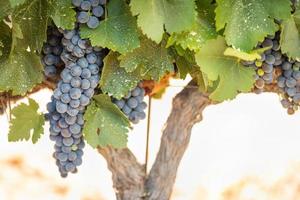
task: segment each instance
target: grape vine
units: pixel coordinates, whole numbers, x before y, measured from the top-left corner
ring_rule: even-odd
[[[53,89],[51,101],[47,106],[48,111],[47,118],[50,124],[50,139],[55,142],[53,155],[62,177],[77,172],[77,168],[82,162],[83,150],[86,143],[94,148],[110,146],[118,148],[126,147],[127,135],[132,125],[146,118],[145,110],[147,105],[145,99],[146,95],[162,98],[173,78],[192,78],[201,92],[206,93],[213,102],[221,102],[233,99],[239,94],[253,92],[258,94],[268,91],[278,93],[281,103],[290,115],[296,112],[300,105],[300,9],[299,1],[281,0],[252,0],[250,4],[243,0],[196,0],[174,1],[116,0],[60,0],[12,1],[4,0],[0,4],[0,115],[7,111],[9,101],[21,99],[46,87]],[[9,141],[30,140],[35,142],[44,131],[42,118],[45,114],[39,113],[36,102],[29,98],[29,104],[15,107],[30,113],[30,117],[38,119],[36,123],[29,123],[21,127],[24,133],[18,132],[19,120],[25,119],[21,112],[11,112],[16,114],[11,121]],[[39,130],[32,135],[32,129]],[[151,85],[150,89],[144,85]]]

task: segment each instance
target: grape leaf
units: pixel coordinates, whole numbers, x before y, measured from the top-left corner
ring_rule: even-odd
[[[290,4],[290,0],[276,0],[276,4],[273,0],[217,0],[218,5],[216,9],[216,26],[218,31],[226,27],[224,32],[227,43],[235,48],[239,50],[248,52],[260,42],[268,35],[273,35],[278,28],[273,19],[285,19],[289,18],[291,10]]]
[[[289,57],[297,60],[300,61],[300,38],[299,31],[298,29],[300,25],[300,21],[299,20],[295,20],[295,18],[298,19],[300,18],[300,11],[296,11],[289,19],[283,21],[281,25],[282,27],[281,35],[280,40],[281,49],[282,53],[284,53]]]
[[[14,141],[12,142],[23,140],[25,139],[27,141],[31,138],[32,142],[35,144],[44,132],[43,126],[45,122],[43,114],[38,112],[39,105],[32,99],[29,98],[29,105],[22,103],[16,107],[12,109],[11,113],[13,118],[10,122],[10,128],[8,138],[9,141]]]
[[[202,72],[206,74],[209,80],[214,81],[220,80],[216,89],[211,93],[210,98],[217,101],[221,101],[229,99],[233,99],[239,92],[246,92],[250,91],[254,84],[254,80],[255,70],[251,68],[247,68],[239,63],[238,59],[223,55],[226,48],[226,43],[224,38],[219,36],[217,39],[209,40],[203,47],[196,55],[196,60],[201,69]]]
[[[4,23],[2,21],[0,24],[0,41],[3,46],[0,50],[3,50],[2,54],[3,54],[0,58],[0,91],[10,91],[11,89],[13,95],[24,95],[28,91],[32,89],[35,85],[41,82],[43,78],[42,67],[40,57],[31,51],[27,51],[27,45],[26,41],[16,38],[17,33],[13,35],[10,28]]]
[[[139,46],[138,30],[135,18],[131,14],[129,7],[123,0],[111,0],[108,4],[107,8],[108,14],[107,18],[103,20],[97,28],[93,30],[86,27],[82,27],[80,33],[82,38],[89,38],[93,46],[98,46],[107,47],[113,51],[117,51],[123,54],[131,51]]]
[[[144,34],[145,34],[150,38],[158,43],[162,40],[163,35],[165,26],[166,31],[170,33],[185,31],[190,29],[193,25],[196,18],[196,6],[194,0],[139,0],[132,0],[130,4],[132,13],[137,16],[138,20],[138,24],[141,28]]]
[[[180,45],[185,49],[189,48],[191,50],[198,51],[201,47],[207,40],[212,39],[217,37],[217,35],[213,21],[214,17],[213,10],[214,7],[209,0],[202,1],[204,0],[201,1],[197,1],[197,6],[198,16],[195,22],[190,30],[179,33],[174,33],[170,36],[168,40],[167,47],[176,44],[176,45]]]
[[[61,28],[69,30],[73,29],[76,21],[76,13],[74,9],[73,10],[71,1],[52,0],[48,2],[49,4],[50,15],[52,18],[57,27],[61,27]]]
[[[125,55],[122,55],[118,58],[121,60],[120,65],[123,69],[124,67],[127,72],[139,71],[139,74],[145,79],[152,79],[157,81],[167,73],[165,72],[173,72],[174,68],[172,62],[171,57],[168,53],[167,49],[164,47],[164,43],[158,44],[146,38],[142,38],[140,47]]]
[[[24,0],[8,0],[10,1],[10,5],[13,7],[15,7],[24,3],[26,1]]]
[[[10,5],[9,0],[1,0],[0,3],[0,21],[2,21],[5,16],[9,15],[12,10]]]
[[[111,146],[115,148],[125,148],[127,145],[127,134],[129,130],[130,124],[128,120],[124,114],[119,110],[117,106],[112,103],[109,96],[103,94],[99,94],[101,95],[94,96],[94,100],[88,107],[84,115],[85,123],[83,130],[84,137],[88,144],[89,144],[94,148],[100,147]]]
[[[26,0],[25,3],[17,7],[14,11],[12,15],[13,28],[18,25],[22,32],[23,38],[26,41],[31,51],[35,50],[40,51],[46,38],[46,34],[48,17],[48,5],[47,1],[43,0]]]
[[[167,47],[168,47],[175,44],[180,45],[185,49],[189,48],[191,50],[198,51],[201,47],[207,40],[215,38],[217,34],[214,28],[205,22],[201,19],[197,18],[197,23],[195,23],[190,31],[183,32],[179,33],[173,33],[170,37],[168,41]]]
[[[118,53],[110,52],[106,57],[104,60],[104,66],[101,77],[100,84],[102,91],[111,95],[118,99],[119,99],[126,95],[130,90],[134,89],[141,79],[141,78],[137,72],[126,72],[125,69],[120,67],[120,63],[118,59],[119,54]]]
[[[10,54],[10,58],[0,63],[0,91],[8,91],[12,90],[12,95],[25,95],[27,91],[30,91],[36,84],[41,83],[43,79],[43,75],[41,66],[40,57],[34,53],[16,49]]]

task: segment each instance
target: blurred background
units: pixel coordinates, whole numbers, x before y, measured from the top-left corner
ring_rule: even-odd
[[[194,126],[190,145],[180,165],[174,190],[171,200],[300,200],[300,112],[290,116],[286,114],[286,110],[281,107],[278,96],[274,94],[242,94],[232,101],[208,107],[204,110],[202,122]],[[61,179],[52,156],[54,144],[48,138],[48,130],[37,144],[33,146],[30,142],[8,143],[7,136],[9,126],[7,116],[3,115],[0,120],[0,200],[102,200],[111,200],[115,199],[114,191],[112,187],[111,174],[107,168],[105,160],[94,150],[87,145],[82,165],[78,173],[65,179]],[[182,88],[186,81],[177,81],[171,81],[172,86],[167,89],[166,93],[161,100],[153,100],[152,107],[150,142],[150,154],[149,167],[153,162],[159,147],[161,130],[170,112],[172,99]],[[144,162],[145,154],[146,132],[147,123],[144,119],[129,135],[129,147],[136,155],[140,162]],[[30,96],[40,103],[40,111],[46,111],[46,103],[50,100],[51,90],[43,90]],[[49,128],[46,123],[45,130]]]

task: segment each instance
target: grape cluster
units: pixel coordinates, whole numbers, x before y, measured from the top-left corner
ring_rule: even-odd
[[[275,70],[276,67],[281,66],[284,60],[284,56],[282,54],[280,50],[279,39],[279,33],[278,33],[274,36],[270,36],[265,39],[262,43],[257,46],[258,49],[263,48],[269,48],[268,50],[264,51],[261,55],[261,59],[254,61],[243,61],[243,64],[248,67],[252,67],[256,70],[255,83],[255,92],[258,93],[264,92],[263,91],[266,84],[270,84],[274,81],[273,78]]]
[[[63,65],[63,63],[61,59],[60,60],[60,56],[63,50],[63,48],[61,44],[61,40],[63,36],[56,27],[52,26],[49,26],[47,30],[47,42],[43,45],[42,54],[42,63],[44,67],[44,73],[47,78],[51,78],[55,77],[58,72],[58,67]]]
[[[140,86],[142,85],[138,85],[138,86],[128,93],[126,96],[119,100],[115,99],[113,99],[113,103],[117,105],[121,110],[128,118],[132,123],[136,124],[141,120],[145,119],[146,117],[145,111],[144,111],[147,106],[148,105],[144,102],[145,90]]]
[[[261,60],[257,60],[252,62],[244,61],[243,60],[243,64],[248,67],[255,67],[257,74],[256,72],[255,92],[259,93],[263,91],[264,87],[269,84],[276,82],[280,93],[282,98],[281,103],[283,107],[287,109],[289,114],[293,114],[298,108],[300,104],[300,62],[291,59],[290,60],[286,54],[282,54],[279,43],[280,39],[280,32],[277,32],[274,37],[268,37],[257,47],[262,48],[269,47],[270,49],[264,52],[261,57]],[[273,80],[273,76],[276,76],[276,80]]]
[[[99,26],[99,22],[101,18],[104,14],[104,10],[103,5],[107,4],[106,3],[106,0],[72,0],[72,4],[76,7],[77,13],[77,22],[81,24],[86,24],[89,28],[94,29],[98,27]]]
[[[282,72],[281,76],[278,77],[277,82],[277,86],[279,87],[282,94],[283,99],[281,101],[282,106],[287,109],[289,114],[292,114],[297,110],[300,103],[300,70],[299,72],[300,66],[300,62],[292,60],[289,60],[286,56],[285,59],[283,63],[281,68]]]
[[[94,89],[96,88],[100,78],[99,74],[103,65],[103,56],[101,48],[93,48],[87,40],[82,40],[79,35],[77,30],[72,30],[70,31],[60,31],[63,35],[61,42],[63,46],[61,57],[65,65],[65,67],[60,75],[61,79],[58,83],[52,97],[52,102],[48,104],[48,110],[50,114],[50,139],[56,142],[54,157],[59,168],[62,177],[66,177],[69,172],[76,172],[78,167],[82,162],[83,149],[85,145],[82,134],[82,128],[84,124],[83,115],[86,108],[94,94]]]

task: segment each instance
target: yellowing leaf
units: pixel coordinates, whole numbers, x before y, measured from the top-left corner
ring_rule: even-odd
[[[44,123],[44,118],[43,114],[37,112],[39,107],[37,103],[32,99],[29,99],[29,105],[22,103],[13,109],[12,109],[11,113],[13,118],[10,122],[10,126],[9,133],[8,137],[9,141],[13,141],[13,142],[22,140],[26,140],[28,141],[31,137],[32,143],[36,143],[44,131],[43,127]]]

